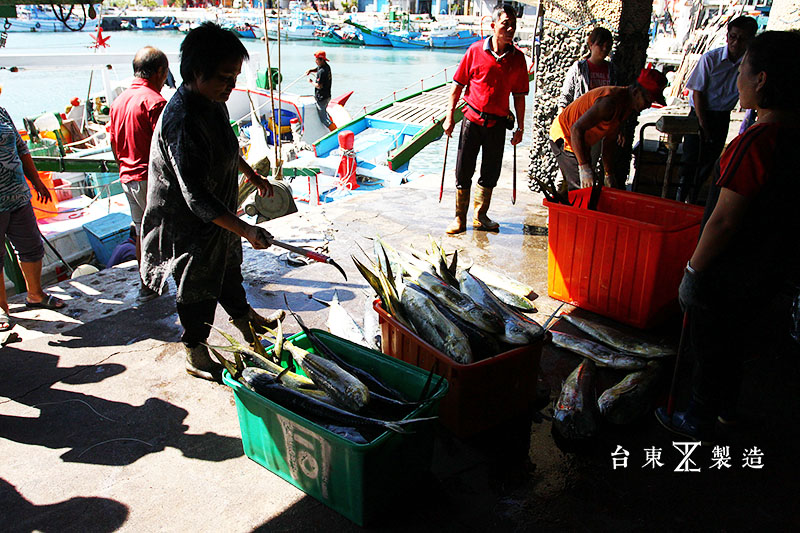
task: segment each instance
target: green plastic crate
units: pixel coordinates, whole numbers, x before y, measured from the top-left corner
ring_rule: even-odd
[[[356,444],[272,402],[235,381],[226,372],[223,376],[224,383],[234,389],[244,451],[248,457],[298,488],[354,522],[362,526],[381,516],[390,516],[383,513],[388,507],[406,501],[416,493],[414,484],[423,480],[431,465],[434,427],[432,422],[413,425],[414,433],[400,434],[387,431],[367,444]],[[320,330],[312,331],[346,361],[368,371],[411,399],[419,397],[427,379],[428,372]],[[434,416],[438,411],[438,403],[448,390],[447,380],[443,380],[432,402],[410,414],[407,418]],[[295,345],[313,352],[305,334],[300,333],[289,338]],[[435,375],[431,381],[431,388],[439,380]]]
[[[119,178],[119,174],[115,172],[108,173],[87,173],[88,182],[91,187],[87,196],[105,198],[109,196],[113,196],[124,192]]]

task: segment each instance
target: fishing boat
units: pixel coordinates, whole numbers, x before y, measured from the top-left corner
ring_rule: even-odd
[[[248,23],[249,22],[244,22],[231,25],[225,27],[237,34],[240,38],[249,39],[261,39],[263,36],[263,31],[260,26]]]
[[[156,30],[170,30],[168,31],[177,30],[180,28],[180,24],[178,20],[174,17],[166,17],[159,22],[155,27]]]
[[[322,176],[335,176],[339,172],[343,157],[353,157],[359,185],[366,185],[370,188],[401,185],[419,175],[410,171],[408,165],[413,156],[442,135],[442,121],[446,112],[451,87],[445,83],[378,106],[313,143],[314,153],[303,152],[298,159],[287,163],[290,167],[319,168]],[[352,135],[352,149],[340,146],[340,135],[349,131]],[[462,114],[457,110],[455,119],[460,121]],[[388,97],[377,102],[384,102]],[[320,198],[325,196],[321,191]]]
[[[388,37],[390,30],[382,26],[380,27],[370,28],[348,19],[344,21],[347,24],[354,26],[360,33],[365,45],[368,46],[393,46]]]
[[[387,34],[386,37],[389,41],[392,47],[397,48],[430,48],[430,42],[427,37],[423,37],[421,32],[406,30]]]
[[[46,7],[41,5],[24,5],[16,6],[16,18],[5,18],[3,28],[4,32],[57,32],[80,31],[95,32],[97,27],[102,6],[98,4],[88,7],[84,5],[72,4],[68,5],[51,5]],[[95,17],[91,16],[90,10],[95,10]]]
[[[482,39],[480,35],[470,30],[458,30],[454,32],[449,32],[442,34],[437,34],[432,31],[429,37],[431,48],[438,49],[463,49]]]
[[[284,40],[317,40],[319,37],[314,32],[326,30],[327,25],[319,14],[313,11],[297,10],[291,10],[288,17],[280,17],[280,38]],[[278,20],[277,18],[270,21],[267,27],[267,34],[270,39],[278,39]]]
[[[343,29],[331,28],[326,32],[322,32],[319,36],[319,40],[327,44],[333,44],[359,46],[365,45],[365,41],[361,36],[359,30],[355,29]]]

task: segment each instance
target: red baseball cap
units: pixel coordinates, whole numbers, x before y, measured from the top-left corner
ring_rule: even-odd
[[[655,102],[661,105],[667,105],[663,95],[663,91],[668,82],[666,76],[661,72],[655,69],[649,68],[644,68],[637,79],[638,84],[647,92],[652,102]]]
[[[314,53],[314,57],[318,59],[321,59],[325,61],[328,61],[326,56],[326,52],[324,51],[318,51]]]

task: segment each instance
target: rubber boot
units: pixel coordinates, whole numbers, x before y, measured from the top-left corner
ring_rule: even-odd
[[[476,185],[476,192],[474,200],[473,228],[485,231],[499,231],[499,224],[491,220],[487,215],[490,204],[493,189]]]
[[[279,310],[266,317],[259,314],[251,307],[247,313],[243,316],[235,319],[231,318],[229,322],[241,332],[243,337],[246,342],[252,344],[254,341],[250,328],[251,322],[256,333],[261,333],[265,332],[264,326],[275,330],[279,321],[283,320],[285,314],[285,310]]]
[[[470,194],[470,189],[456,189],[455,219],[446,229],[446,234],[459,234],[466,231],[466,217],[469,206]]]
[[[221,364],[212,360],[210,355],[206,346],[201,343],[196,346],[191,348],[185,345],[184,346],[187,355],[185,367],[188,374],[205,380],[220,382],[223,368]]]

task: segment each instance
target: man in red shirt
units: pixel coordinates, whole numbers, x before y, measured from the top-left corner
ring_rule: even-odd
[[[474,203],[473,227],[480,230],[497,231],[500,225],[487,217],[493,189],[497,183],[501,170],[505,136],[505,128],[513,128],[513,117],[509,110],[509,95],[514,94],[514,106],[519,123],[511,140],[512,145],[518,144],[522,139],[526,98],[529,82],[524,54],[512,44],[516,28],[516,15],[509,5],[497,5],[492,14],[492,36],[471,46],[461,61],[455,74],[446,117],[443,125],[444,133],[450,137],[454,128],[454,112],[463,91],[466,105],[460,134],[456,169],[456,220],[445,230],[449,234],[463,233],[466,229],[466,216],[469,205],[471,182],[475,169],[478,152],[482,149],[482,163]]]
[[[111,105],[109,130],[112,149],[120,169],[120,180],[130,205],[131,214],[136,230],[136,252],[137,260],[141,261],[141,223],[146,203],[147,189],[147,177],[151,139],[157,122],[167,102],[160,93],[166,81],[169,71],[168,59],[164,53],[154,47],[145,47],[138,51],[133,60],[133,67],[135,78],[130,88],[123,92]],[[137,302],[142,303],[154,298],[159,295],[141,282]]]

